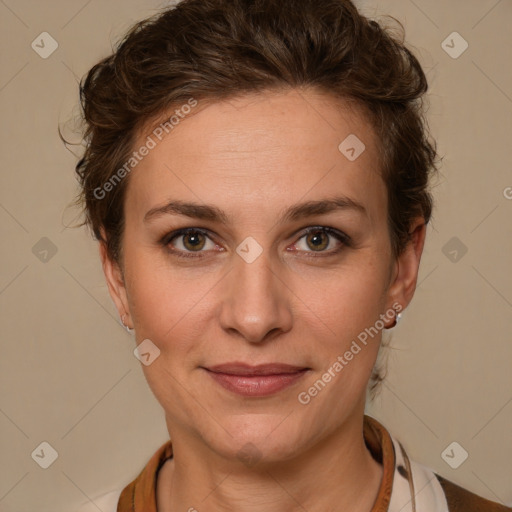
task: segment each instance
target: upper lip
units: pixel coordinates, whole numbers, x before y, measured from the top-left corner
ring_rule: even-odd
[[[239,362],[235,362],[231,363],[227,363],[208,367],[205,368],[211,372],[235,375],[275,375],[296,373],[300,371],[306,370],[309,368],[280,363],[274,363],[255,365],[251,365]]]

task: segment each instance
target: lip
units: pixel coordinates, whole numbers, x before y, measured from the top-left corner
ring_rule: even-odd
[[[309,368],[290,365],[288,364],[276,363],[256,365],[249,365],[244,363],[234,362],[204,368],[208,373],[216,382],[227,390],[246,397],[261,397],[271,395],[283,390],[292,385],[302,378],[309,370]]]
[[[215,373],[221,373],[231,375],[240,375],[249,376],[268,375],[289,374],[297,372],[308,368],[281,363],[271,363],[255,365],[239,362],[233,362],[207,367],[206,369]]]

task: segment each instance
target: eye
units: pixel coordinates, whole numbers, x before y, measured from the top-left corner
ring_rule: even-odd
[[[188,257],[190,253],[200,253],[220,247],[213,242],[206,232],[197,228],[186,228],[168,234],[161,242],[172,252],[178,253],[178,255]]]
[[[350,239],[348,235],[328,227],[317,226],[315,227],[308,228],[305,234],[300,237],[298,241],[294,245],[294,247],[301,251],[333,254],[338,252],[345,246],[350,245]]]

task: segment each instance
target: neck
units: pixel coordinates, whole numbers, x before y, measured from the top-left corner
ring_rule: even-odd
[[[373,459],[365,444],[362,434],[362,415],[349,421],[337,431],[298,456],[277,464],[259,464],[252,468],[245,466],[238,461],[227,461],[215,454],[205,458],[203,450],[196,448],[191,440],[178,435],[171,437],[185,441],[173,443],[173,457],[162,468],[159,474],[157,493],[158,512],[191,511],[206,512],[220,511],[259,512],[263,510],[270,512],[294,512],[301,509],[310,512],[345,510],[356,512],[370,512],[376,499],[382,476],[382,466]]]

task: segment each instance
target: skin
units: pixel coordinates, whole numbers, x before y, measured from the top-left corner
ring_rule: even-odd
[[[387,193],[379,171],[379,145],[371,126],[355,107],[313,90],[260,93],[203,106],[183,121],[147,155],[131,173],[125,199],[125,226],[122,267],[109,259],[102,243],[100,251],[109,291],[125,323],[135,328],[137,344],[148,338],[160,349],[160,355],[150,366],[142,366],[147,381],[164,410],[175,453],[158,474],[158,511],[184,510],[293,511],[303,508],[309,512],[337,510],[370,511],[378,493],[383,467],[373,459],[364,442],[362,428],[367,385],[378,354],[381,331],[305,406],[296,397],[313,385],[361,333],[398,302],[404,310],[413,297],[425,235],[424,219],[416,218],[411,227],[412,240],[398,259],[393,259],[387,221]],[[234,361],[256,364],[278,362],[311,368],[297,383],[271,396],[260,398],[238,396],[218,385],[202,367]],[[227,223],[165,213],[145,223],[144,216],[150,209],[167,204],[171,199],[213,205],[225,211]],[[364,206],[366,214],[351,207],[281,222],[280,215],[292,205],[344,195]],[[197,253],[189,236],[176,237],[166,248],[160,241],[169,232],[186,227],[207,230]],[[352,163],[337,148],[349,134],[356,134],[367,147]],[[247,236],[253,237],[264,250],[256,260],[248,264],[235,250]],[[348,245],[323,232],[307,236],[305,227],[327,226],[347,234],[352,239]],[[249,442],[260,457],[256,466],[246,465],[236,454]],[[168,250],[187,252],[197,257],[180,258]],[[311,240],[320,237],[320,250]]]

